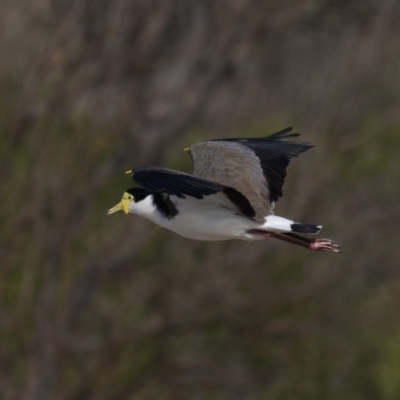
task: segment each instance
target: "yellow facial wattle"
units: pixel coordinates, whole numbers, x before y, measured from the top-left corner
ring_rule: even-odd
[[[109,209],[107,213],[108,215],[114,213],[118,211],[122,211],[126,214],[128,214],[129,210],[129,205],[131,200],[133,200],[133,195],[129,194],[130,193],[125,192],[122,197],[121,202],[116,205],[113,208]]]

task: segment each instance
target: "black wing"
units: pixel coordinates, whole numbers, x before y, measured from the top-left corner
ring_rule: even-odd
[[[250,217],[254,217],[255,213],[249,202],[245,196],[236,190],[230,187],[185,173],[157,167],[139,167],[134,169],[131,175],[134,180],[142,187],[152,192],[157,192],[162,191],[180,198],[184,198],[188,196],[198,199],[202,199],[206,196],[223,192],[229,199],[240,211],[244,215]]]
[[[293,128],[287,128],[269,136],[260,138],[226,139],[218,139],[214,141],[223,141],[240,143],[253,151],[260,161],[263,172],[268,182],[271,202],[277,201],[282,195],[282,188],[286,174],[286,170],[291,159],[312,148],[311,144],[291,140],[300,135],[297,133],[290,133]]]

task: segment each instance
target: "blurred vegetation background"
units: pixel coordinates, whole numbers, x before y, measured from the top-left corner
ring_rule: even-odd
[[[1,216],[0,277],[0,398],[37,400],[142,399],[391,400],[400,398],[400,232],[400,168],[399,164],[400,134],[400,2],[393,0],[291,0],[284,2],[245,0],[196,1],[184,0],[2,0],[0,4],[0,212]],[[157,165],[190,170],[190,159],[179,150],[199,140],[218,137],[267,135],[291,125],[316,148],[292,162],[277,213],[304,222],[324,224],[323,235],[341,243],[342,254],[315,253],[270,239],[260,242],[198,242],[187,240],[134,216],[105,214],[132,184],[123,171],[138,165]]]

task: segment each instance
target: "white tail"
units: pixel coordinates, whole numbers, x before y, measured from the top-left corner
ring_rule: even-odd
[[[303,224],[293,222],[295,221],[289,220],[275,215],[271,215],[265,218],[265,223],[258,229],[261,229],[276,232],[293,232],[307,234],[317,234],[322,227],[321,225]]]

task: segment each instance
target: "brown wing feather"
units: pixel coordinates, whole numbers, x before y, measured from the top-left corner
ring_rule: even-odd
[[[273,206],[269,199],[269,193],[267,183],[259,159],[252,150],[239,143],[218,141],[212,141],[208,142],[203,142],[192,145],[189,152],[193,162],[193,175],[213,181],[233,188],[242,193],[249,201],[255,212],[255,217],[259,222],[263,221],[265,216],[272,213]]]

